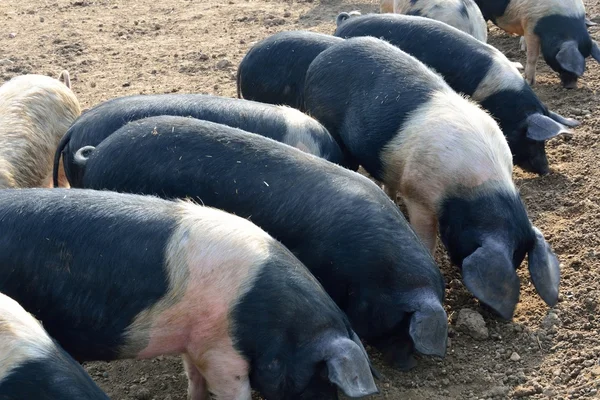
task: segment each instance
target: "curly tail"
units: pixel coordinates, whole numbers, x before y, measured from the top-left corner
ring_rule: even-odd
[[[61,139],[55,152],[54,158],[53,173],[53,185],[55,188],[59,186],[58,177],[61,157],[65,148],[69,144],[71,133],[70,129]]]
[[[242,98],[241,89],[241,63],[239,67],[238,65],[238,68],[236,76],[237,95],[238,100]]]

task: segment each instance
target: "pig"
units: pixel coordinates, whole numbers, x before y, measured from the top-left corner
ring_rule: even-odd
[[[422,62],[442,75],[448,84],[457,92],[466,94],[479,103],[497,120],[509,144],[513,157],[513,162],[524,170],[542,175],[550,172],[545,149],[545,141],[562,134],[570,132],[568,128],[578,126],[579,122],[550,111],[540,100],[515,67],[500,51],[440,22],[420,17],[389,14],[381,15],[371,14],[350,19],[341,23],[334,34],[344,38],[359,36],[372,36],[384,39]]]
[[[415,366],[414,352],[442,357],[446,352],[447,332],[447,317],[443,308],[444,280],[432,257],[423,246],[398,209],[382,190],[366,177],[269,139],[218,124],[181,117],[163,116],[131,122],[92,149],[84,148],[76,154],[78,162],[85,164],[83,186],[87,188],[157,195],[168,198],[191,198],[208,206],[216,207],[251,220],[286,246],[306,265],[349,318],[358,335],[383,351],[387,361],[402,370]],[[155,126],[158,134],[151,134]]]
[[[123,97],[110,100],[93,107],[75,121],[59,144],[55,153],[53,174],[55,187],[58,183],[59,165],[62,156],[65,174],[72,187],[81,187],[81,179],[83,172],[73,160],[74,153],[85,145],[95,146],[115,131],[130,121],[157,115],[167,115],[188,116],[225,124],[269,137],[341,165],[346,165],[341,149],[324,127],[315,120],[297,110],[287,107],[263,104],[256,102],[208,95],[192,94],[170,94],[166,95],[140,95]]]
[[[265,103],[290,106],[304,112],[303,97],[304,78],[310,64],[319,53],[334,44],[341,42],[340,38],[330,35],[306,31],[285,31],[273,35],[255,44],[247,53],[238,67],[237,78],[237,91],[238,97]],[[359,165],[348,153],[339,139],[333,136],[342,151],[345,162],[341,165],[354,171],[358,171]],[[361,15],[356,10],[346,15]]]
[[[381,0],[380,9],[380,13],[394,13],[419,16],[429,18],[443,22],[460,30],[470,35],[483,42],[487,42],[487,24],[477,4],[472,0]]]
[[[79,363],[74,360],[50,337],[37,320],[28,313],[16,302],[7,296],[0,293],[0,398],[6,400],[40,399],[57,400],[79,400],[83,399],[98,400],[109,400],[108,396],[95,384]]]
[[[332,45],[341,42],[340,38],[324,34],[305,31],[291,31],[277,33],[255,44],[244,57],[238,68],[237,75],[237,97],[272,104],[287,105],[303,111],[303,90],[305,74],[310,64],[318,54]]]
[[[552,307],[558,300],[559,264],[539,230],[530,223],[524,205],[512,180],[512,166],[510,150],[496,122],[480,107],[453,91],[442,78],[413,57],[384,41],[370,37],[357,37],[331,47],[315,58],[306,75],[305,100],[308,110],[327,127],[338,133],[351,153],[373,177],[384,184],[391,195],[399,191],[406,206],[411,225],[431,252],[435,252],[438,229],[452,261],[460,267],[465,285],[479,300],[507,319],[511,319],[519,299],[520,284],[516,271],[527,252],[531,277],[541,298]]]
[[[491,21],[506,32],[523,36],[527,52],[527,59],[525,69],[525,77],[528,83],[533,85],[535,81],[537,61],[541,52],[545,61],[554,71],[558,73],[562,84],[566,88],[571,89],[577,87],[578,78],[582,76],[586,67],[586,58],[591,56],[600,63],[600,49],[596,41],[592,40],[587,29],[588,23],[585,14],[585,7],[582,0],[475,0],[482,12],[485,19]]]
[[[64,80],[64,84],[58,80],[44,75],[24,75],[16,77],[0,86],[0,188],[17,188],[48,187],[52,185],[52,160],[55,149],[71,124],[81,113],[79,102],[70,88],[70,78],[67,71],[63,71],[58,78]],[[62,173],[57,179],[57,185],[64,186],[68,185]]]
[[[153,197],[78,189],[23,189],[0,191],[0,226],[3,232],[0,255],[0,291],[16,300],[44,324],[47,331],[78,361],[155,357],[159,355],[182,354],[189,383],[188,399],[205,400],[208,395],[220,400],[251,400],[251,385],[268,399],[337,399],[337,387],[352,398],[377,393],[367,355],[345,316],[301,262],[269,235],[248,220],[214,209],[183,201],[173,202]]]

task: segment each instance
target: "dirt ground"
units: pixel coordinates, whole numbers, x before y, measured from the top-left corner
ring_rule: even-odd
[[[547,144],[553,173],[541,178],[515,169],[515,179],[527,204],[532,220],[540,227],[562,262],[561,301],[551,313],[534,291],[524,264],[520,270],[522,287],[521,299],[513,322],[501,321],[482,308],[465,289],[442,249],[438,249],[437,258],[447,279],[447,310],[452,323],[449,353],[444,360],[422,358],[418,367],[407,374],[384,367],[375,351],[370,353],[384,376],[377,399],[423,399],[554,398],[559,399],[600,398],[600,318],[598,314],[600,295],[600,180],[598,135],[600,131],[600,65],[589,59],[588,69],[578,89],[570,91],[561,88],[557,77],[540,61],[536,91],[551,109],[584,122],[572,135],[559,138]],[[332,33],[337,12],[357,9],[363,12],[377,12],[378,0],[363,0],[357,3],[340,0],[227,0],[96,0],[0,0],[0,83],[20,74],[35,73],[57,76],[63,68],[72,73],[73,88],[85,109],[116,96],[150,93],[208,93],[235,97],[235,73],[237,64],[252,44],[278,31],[300,29]],[[156,360],[92,363],[86,366],[91,375],[113,399],[186,399],[186,381],[180,360],[162,356]],[[462,308],[471,308],[483,314],[489,331],[489,339],[476,340],[455,329],[456,316]],[[525,63],[524,53],[518,51],[518,40],[492,28],[490,42],[505,52],[509,58]],[[600,23],[600,4],[598,0],[586,0],[588,15]],[[596,40],[600,40],[600,29],[590,28]]]

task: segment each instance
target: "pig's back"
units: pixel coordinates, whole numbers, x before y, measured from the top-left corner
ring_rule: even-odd
[[[168,288],[168,280],[162,267],[166,244],[176,225],[175,216],[170,211],[171,203],[156,199],[149,199],[101,192],[59,189],[48,191],[34,190],[0,190],[0,229],[5,233],[0,238],[0,291],[13,298],[43,321],[46,330],[62,344],[68,352],[81,360],[114,358],[116,350],[124,338],[120,335],[138,313],[162,297]]]
[[[494,56],[494,49],[471,36],[442,22],[422,17],[391,14],[367,15],[349,19],[337,28],[335,35],[344,38],[363,36],[371,36],[381,38],[416,58],[442,75],[448,84],[457,91],[470,95],[476,90],[479,83],[485,76],[492,65]]]
[[[329,274],[323,281],[329,293],[336,300],[336,292],[346,290],[336,282],[341,282],[351,274],[359,280],[369,274],[368,268],[351,270],[353,265],[367,265],[372,262],[371,255],[377,252],[381,258],[394,258],[399,249],[416,243],[414,234],[396,207],[376,185],[365,177],[291,147],[263,137],[205,121],[163,116],[131,123],[113,135],[98,147],[88,161],[84,183],[86,187],[138,193],[153,194],[168,198],[191,198],[208,206],[219,208],[251,220],[286,246],[318,277]],[[114,165],[109,172],[105,171],[105,165]],[[333,272],[331,265],[340,266]],[[157,126],[157,134],[150,133]],[[390,249],[381,255],[381,249]]]
[[[340,136],[345,146],[355,155],[378,155],[415,110],[424,103],[437,91],[447,89],[447,85],[442,78],[413,57],[386,42],[371,37],[359,37],[348,40],[321,53],[311,65],[307,78],[306,93],[308,111],[331,132]],[[383,170],[378,156],[359,157],[359,161],[376,179],[380,179]]]

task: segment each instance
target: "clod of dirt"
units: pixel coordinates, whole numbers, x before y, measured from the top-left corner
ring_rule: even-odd
[[[267,27],[283,25],[286,23],[285,19],[281,18],[273,18],[271,19],[267,19],[264,21],[264,25]]]
[[[498,386],[491,389],[486,393],[486,397],[498,397],[505,398],[508,394],[510,390],[510,388],[505,386]]]
[[[478,340],[483,340],[488,339],[489,333],[484,320],[482,316],[478,312],[471,309],[464,308],[460,310],[456,323],[457,330],[461,331]]]
[[[549,330],[554,327],[557,327],[561,325],[561,321],[557,314],[551,311],[550,311],[546,317],[544,319],[541,324],[544,329]]]
[[[517,387],[513,393],[514,398],[519,398],[523,397],[530,396],[537,394],[542,393],[542,389],[540,386],[536,385],[535,386],[521,387]]]

